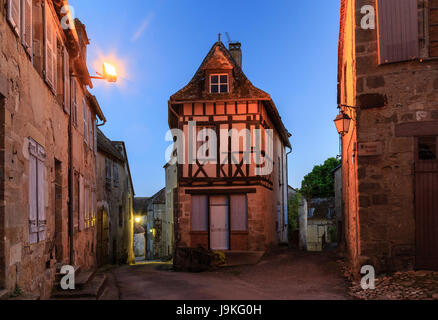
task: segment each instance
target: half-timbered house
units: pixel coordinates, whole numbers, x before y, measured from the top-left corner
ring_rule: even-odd
[[[186,87],[170,97],[169,106],[169,125],[175,135],[179,132],[183,133],[175,145],[182,146],[173,153],[177,161],[177,186],[174,190],[175,238],[176,247],[203,247],[207,249],[225,251],[264,251],[271,246],[287,241],[287,154],[291,146],[289,141],[290,135],[286,129],[270,95],[252,85],[243,72],[241,63],[242,59],[240,43],[232,43],[228,49],[219,40],[213,46],[193,78]]]

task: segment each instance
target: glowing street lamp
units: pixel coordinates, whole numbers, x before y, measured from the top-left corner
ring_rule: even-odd
[[[104,62],[103,65],[103,73],[96,72],[98,76],[91,76],[92,79],[97,79],[106,80],[109,82],[113,83],[117,82],[117,74],[116,70],[114,66],[106,62]]]
[[[141,218],[140,217],[136,217],[136,220],[135,218],[136,223],[140,223],[141,222]]]

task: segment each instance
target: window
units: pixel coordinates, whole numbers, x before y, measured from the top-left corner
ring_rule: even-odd
[[[93,124],[94,128],[93,130],[94,138],[94,154],[97,155],[97,120],[95,120]]]
[[[93,130],[94,126],[93,125],[92,114],[90,110],[88,116],[89,124],[88,122],[89,136],[89,146],[92,151],[93,149],[93,141],[94,143]]]
[[[88,146],[88,128],[87,111],[87,106],[85,96],[83,99],[83,120],[84,131],[83,133],[85,145],[86,143]]]
[[[54,20],[51,8],[46,1],[45,10],[45,50],[45,78],[47,82],[56,95],[57,64],[57,40]]]
[[[429,53],[430,57],[438,57],[438,0],[430,0],[429,3],[429,15],[428,19],[429,23],[428,27],[429,29]]]
[[[403,1],[397,0],[378,0],[377,5],[379,29],[379,64],[411,60],[419,57],[419,39],[418,16],[418,5],[417,0],[407,0]]]
[[[117,188],[118,188],[119,184],[119,179],[118,164],[117,162],[113,162],[113,168],[114,174],[113,179],[114,177],[114,187]]]
[[[85,190],[84,179],[82,175],[80,175],[79,178],[79,231],[83,231],[84,229],[84,225],[85,207],[85,202],[84,204],[85,196]]]
[[[436,160],[437,158],[437,138],[435,137],[422,137],[418,138],[418,156],[419,160]]]
[[[29,243],[34,244],[45,240],[46,236],[46,214],[45,193],[46,183],[45,174],[46,176],[45,167],[46,154],[44,148],[32,139],[29,137],[29,218]]]
[[[70,115],[71,109],[70,100],[71,102],[70,95],[70,77],[69,56],[67,50],[64,45],[63,47],[62,45],[62,62],[63,60],[62,67],[62,71],[63,95],[63,99],[62,103],[64,107],[64,111],[69,115]]]
[[[248,229],[247,203],[247,195],[232,195],[230,198],[231,208],[230,206],[231,222],[231,227],[232,231],[247,231]]]
[[[79,227],[79,216],[80,200],[79,196],[80,192],[80,184],[79,179],[80,175],[76,170],[74,173],[74,179],[73,194],[74,192],[73,199],[74,197],[73,206],[73,225],[75,234],[78,231]]]
[[[22,0],[8,0],[8,20],[13,28],[16,34],[20,36],[21,24],[21,14],[20,1]]]
[[[106,177],[106,181],[107,187],[111,187],[112,174],[111,173],[111,160],[107,158],[105,158]]]
[[[216,74],[218,75],[211,75],[210,78],[210,92],[213,93],[228,93],[229,90],[228,75],[220,74]]]
[[[76,80],[72,75],[71,80],[71,104],[72,112],[73,124],[76,128],[78,126],[77,111],[77,85]]]
[[[192,196],[192,231],[198,232],[201,231],[208,231],[208,196]]]

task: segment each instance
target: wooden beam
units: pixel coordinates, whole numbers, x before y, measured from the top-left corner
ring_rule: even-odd
[[[186,194],[193,195],[222,195],[237,194],[241,194],[256,193],[256,188],[242,188],[230,189],[207,189],[203,188],[205,189],[196,189],[186,190]]]

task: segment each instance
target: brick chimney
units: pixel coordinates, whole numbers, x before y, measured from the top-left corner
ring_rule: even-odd
[[[242,67],[242,58],[241,43],[239,42],[230,42],[229,45],[229,51],[231,55],[234,59],[237,64],[238,64],[241,69]]]

